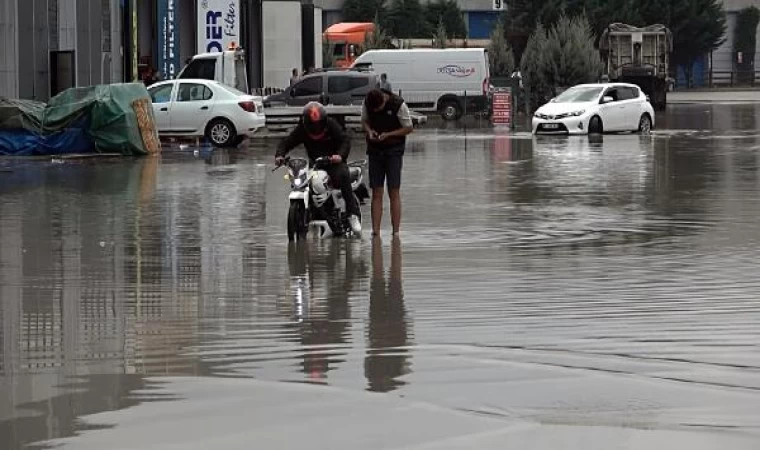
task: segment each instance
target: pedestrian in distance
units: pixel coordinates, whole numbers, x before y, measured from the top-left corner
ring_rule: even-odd
[[[390,92],[375,88],[366,95],[362,110],[362,125],[366,135],[370,186],[372,190],[371,215],[372,221],[372,235],[379,235],[382,221],[384,189],[387,186],[390,203],[390,211],[393,232],[396,236],[400,231],[401,213],[401,201],[400,196],[401,176],[406,138],[414,129],[409,109],[401,97]]]
[[[290,86],[292,86],[299,81],[300,77],[299,76],[298,71],[295,67],[293,70],[292,68],[292,74],[290,80]]]
[[[389,92],[393,92],[391,83],[388,81],[386,73],[382,73],[380,79],[380,89]]]

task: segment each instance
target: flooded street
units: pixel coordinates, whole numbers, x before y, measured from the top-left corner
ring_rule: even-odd
[[[289,187],[281,171],[271,173],[275,141],[259,141],[237,151],[168,151],[159,159],[41,162],[0,160],[0,443],[0,448],[145,449],[317,448],[322,449],[687,449],[756,450],[760,439],[760,104],[672,105],[653,136],[545,137],[502,133],[486,128],[418,130],[407,147],[403,183],[404,217],[400,239],[390,237],[387,208],[382,239],[312,241],[289,246],[285,230]],[[356,140],[352,157],[364,158],[364,144]],[[365,231],[369,229],[369,205],[363,205]]]

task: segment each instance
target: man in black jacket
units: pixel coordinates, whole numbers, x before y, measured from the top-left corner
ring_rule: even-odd
[[[320,103],[312,102],[304,107],[303,114],[296,128],[279,144],[275,158],[275,163],[280,166],[284,161],[284,157],[293,149],[299,145],[303,144],[312,163],[319,157],[329,157],[331,164],[325,168],[332,182],[339,187],[346,204],[346,209],[349,216],[349,223],[353,232],[357,234],[361,233],[361,223],[359,219],[359,207],[351,187],[350,173],[346,161],[350,152],[350,140],[346,135],[341,126],[333,119],[328,117],[326,110]]]
[[[394,236],[400,231],[401,211],[400,189],[403,158],[405,147],[406,136],[413,131],[413,125],[409,109],[402,98],[388,91],[377,89],[369,92],[365,99],[362,114],[362,124],[367,137],[367,146],[368,150],[370,186],[372,190],[372,207],[371,205],[373,235],[379,235],[383,211],[383,200],[384,188],[387,183],[393,232]]]

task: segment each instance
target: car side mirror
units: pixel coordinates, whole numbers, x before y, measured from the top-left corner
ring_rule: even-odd
[[[604,96],[602,99],[601,104],[605,104],[610,103],[614,101],[613,97],[609,96]]]

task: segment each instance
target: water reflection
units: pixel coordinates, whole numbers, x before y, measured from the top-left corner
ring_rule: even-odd
[[[409,324],[404,298],[402,275],[402,258],[401,239],[396,236],[391,240],[390,265],[386,277],[383,259],[383,249],[382,240],[378,237],[372,240],[372,274],[370,285],[369,323],[367,333],[367,347],[364,365],[368,385],[367,390],[377,392],[390,392],[405,384],[401,377],[411,372],[409,359],[411,355],[408,347],[411,343]]]
[[[272,142],[235,150],[219,150],[196,156],[193,151],[167,153],[158,158],[104,162],[4,163],[0,189],[0,397],[0,442],[22,443],[77,433],[80,414],[133,406],[134,391],[145,389],[144,375],[243,377],[269,381],[304,381],[363,391],[390,392],[464,410],[482,410],[485,404],[529,418],[575,421],[579,410],[595,411],[600,403],[621,412],[647,398],[646,416],[675,427],[680,423],[724,423],[738,428],[754,422],[726,400],[717,407],[700,395],[651,396],[650,382],[670,393],[672,386],[653,381],[655,376],[676,378],[704,389],[708,382],[736,386],[749,404],[754,399],[757,336],[757,254],[760,207],[757,149],[745,145],[759,140],[748,130],[727,135],[659,130],[653,136],[543,137],[469,129],[466,138],[447,130],[421,130],[412,136],[405,162],[405,231],[403,249],[400,240],[313,240],[288,246],[284,235],[288,189],[280,174],[270,174]],[[503,370],[503,364],[523,358],[543,366],[578,366],[571,379],[592,380],[578,390],[535,367]],[[622,369],[633,374],[606,385],[585,374]],[[541,387],[521,388],[537,373],[552,378]],[[480,387],[514,376],[519,386]],[[728,120],[750,128],[749,111]],[[692,413],[689,407],[709,405],[715,412]],[[627,390],[634,378],[648,387]],[[673,407],[670,416],[661,412],[661,402]]]
[[[355,243],[348,240],[330,240],[325,242],[306,242],[290,243],[288,250],[288,265],[290,272],[290,284],[287,297],[291,303],[292,318],[297,325],[300,345],[303,349],[301,368],[310,381],[326,381],[329,372],[345,361],[346,347],[350,339],[351,310],[349,299],[360,279],[366,276],[366,266]]]

